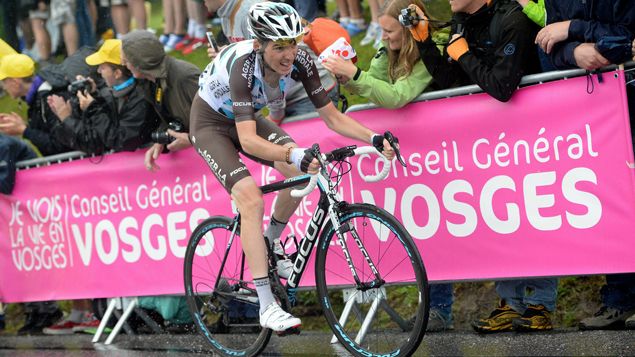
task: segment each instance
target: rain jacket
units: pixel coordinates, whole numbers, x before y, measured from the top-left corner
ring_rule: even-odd
[[[635,4],[632,0],[549,0],[545,3],[547,14],[547,24],[550,24],[567,20],[571,20],[568,33],[568,39],[555,45],[549,56],[554,66],[560,69],[577,67],[573,53],[575,48],[582,43],[597,43],[603,39],[611,36],[623,38],[626,44],[632,43],[635,36]],[[631,59],[632,55],[626,51],[623,56],[615,58],[607,58],[615,63],[625,62]]]
[[[457,32],[456,24],[461,23],[463,27],[463,35],[470,49],[456,61],[451,60],[447,54],[447,46],[444,55],[440,55],[433,40],[429,37],[426,41],[418,43],[422,59],[437,84],[442,88],[448,88],[458,85],[476,84],[487,93],[498,100],[505,102],[510,99],[524,75],[540,72],[537,50],[534,41],[538,27],[522,13],[521,8],[515,1],[493,0],[489,5],[485,5],[473,14],[456,13],[454,17],[453,33]]]
[[[422,61],[417,61],[410,74],[391,82],[389,76],[389,60],[385,48],[381,48],[371,61],[368,71],[361,71],[358,77],[350,80],[345,84],[345,88],[354,94],[367,98],[372,102],[382,107],[391,109],[403,107],[422,93],[431,83],[434,80],[428,71]],[[441,33],[437,32],[432,36],[435,43],[446,42],[448,38],[447,33]],[[439,46],[442,52],[443,47]]]

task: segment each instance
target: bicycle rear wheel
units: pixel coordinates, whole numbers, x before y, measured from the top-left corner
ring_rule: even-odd
[[[210,344],[214,351],[222,355],[241,356],[253,356],[258,354],[266,347],[271,335],[271,330],[262,328],[259,323],[259,304],[252,277],[247,270],[247,263],[243,253],[238,231],[232,236],[233,221],[227,217],[211,217],[200,224],[191,235],[185,255],[184,274],[186,297],[190,312],[201,334]]]
[[[317,246],[316,273],[316,283],[320,301],[329,325],[340,342],[347,350],[355,355],[372,356],[409,356],[416,350],[424,335],[428,319],[429,303],[429,289],[426,273],[417,248],[403,225],[387,212],[374,206],[365,204],[350,204],[340,212],[340,217],[346,250],[339,242],[331,221],[325,226]],[[359,282],[354,279],[352,267],[356,272]]]

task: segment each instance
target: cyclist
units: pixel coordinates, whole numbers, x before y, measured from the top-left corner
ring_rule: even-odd
[[[383,137],[338,111],[328,98],[321,84],[316,67],[307,53],[297,47],[304,34],[299,15],[292,7],[283,3],[263,2],[252,5],[249,12],[249,24],[254,40],[247,40],[228,45],[206,68],[199,78],[199,90],[192,103],[190,139],[197,151],[205,160],[219,181],[232,197],[241,215],[241,240],[260,302],[260,325],[280,333],[300,326],[302,321],[283,310],[275,300],[268,279],[267,249],[262,230],[264,204],[261,191],[238,156],[239,151],[259,162],[273,167],[287,177],[298,176],[300,172],[317,173],[319,167],[317,160],[296,145],[290,136],[272,122],[264,118],[258,111],[267,105],[270,117],[278,119],[284,116],[285,92],[296,81],[301,81],[318,112],[329,128],[342,135],[372,144],[389,159],[394,158],[394,151]],[[278,222],[287,222],[300,201],[292,198],[288,190],[280,193],[272,215]]]

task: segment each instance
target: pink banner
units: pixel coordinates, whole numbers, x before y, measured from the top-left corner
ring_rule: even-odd
[[[389,129],[399,137],[408,167],[394,166],[387,181],[371,184],[361,181],[359,171],[372,172],[375,161],[367,158],[352,160],[353,170],[341,186],[344,200],[373,203],[397,215],[416,241],[432,280],[455,280],[634,272],[635,230],[635,201],[632,148],[622,71],[614,73],[587,95],[586,77],[531,86],[518,91],[510,103],[501,103],[483,94],[416,103],[399,110],[374,109],[351,113],[355,118],[378,132]],[[188,237],[199,221],[211,215],[232,215],[232,204],[201,158],[192,149],[159,157],[160,172],[148,173],[143,166],[143,152],[107,155],[101,161],[88,159],[18,172],[14,195],[0,197],[0,300],[4,302],[183,293],[183,258]],[[309,120],[283,126],[304,147],[318,141],[324,150],[350,144],[351,140],[332,134],[320,120]],[[305,198],[287,229],[301,237],[317,201],[317,192]],[[281,178],[270,169],[251,164],[248,168],[259,183],[266,184]],[[314,283],[311,263],[302,280],[303,286]],[[275,196],[267,197],[266,223]]]

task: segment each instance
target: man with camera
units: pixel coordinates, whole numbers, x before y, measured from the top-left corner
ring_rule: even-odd
[[[160,167],[155,163],[159,156],[166,148],[170,151],[177,151],[191,146],[188,133],[189,129],[189,118],[191,103],[198,90],[198,79],[201,71],[192,64],[166,55],[163,46],[159,40],[150,32],[137,30],[129,33],[123,37],[122,50],[122,61],[132,73],[135,78],[148,80],[143,84],[146,100],[149,101],[162,122],[159,132],[153,136],[155,143],[146,153],[145,160],[146,169],[153,171]]]
[[[56,95],[48,96],[48,104],[53,112],[60,118],[61,124],[53,128],[53,134],[66,144],[76,149],[89,153],[102,153],[109,150],[121,151],[125,150],[132,151],[150,141],[150,133],[157,125],[157,119],[144,97],[143,90],[127,68],[121,64],[121,40],[111,39],[105,41],[100,50],[85,58],[87,65],[96,66],[107,87],[98,90],[93,79],[80,77],[69,85],[69,91],[76,97],[78,104],[75,109],[71,101]]]
[[[454,85],[476,84],[492,97],[504,102],[510,99],[524,75],[541,72],[534,42],[538,27],[523,14],[522,9],[515,1],[505,0],[449,0],[453,16],[451,23],[451,38],[442,56],[438,51],[434,42],[428,34],[429,22],[421,10],[417,9],[418,19],[411,29],[412,34],[417,40],[422,59],[438,85],[442,88],[448,88]]]
[[[40,75],[35,75],[35,64],[31,58],[22,54],[11,54],[3,57],[0,63],[0,78],[7,93],[15,99],[22,98],[28,104],[28,124],[16,113],[0,113],[0,133],[13,136],[22,136],[32,142],[39,150],[42,155],[46,156],[71,151],[70,147],[51,135],[52,129],[60,123],[59,119],[49,108],[46,102],[49,95],[56,94],[68,97],[68,93],[65,87],[54,88],[48,81]]]

